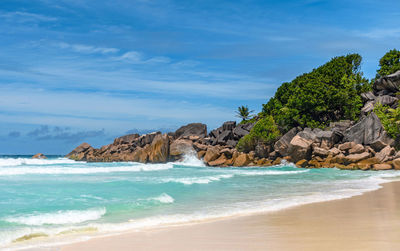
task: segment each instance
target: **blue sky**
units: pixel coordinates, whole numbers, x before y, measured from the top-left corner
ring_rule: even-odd
[[[129,1],[37,0],[0,0],[0,153],[10,154],[43,152],[47,154],[65,154],[84,141],[97,146],[111,142],[114,137],[130,132],[169,131],[189,122],[204,122],[211,129],[219,126],[223,121],[235,119],[234,112],[239,105],[247,105],[258,112],[283,81],[287,81],[322,64],[335,56],[356,52],[363,56],[362,70],[368,78],[374,77],[379,59],[387,51],[399,45],[400,31],[400,1],[347,0],[203,1],[133,0]]]

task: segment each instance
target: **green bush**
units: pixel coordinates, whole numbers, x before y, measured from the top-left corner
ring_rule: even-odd
[[[362,105],[360,94],[370,89],[371,86],[368,80],[362,77],[362,73],[359,70],[362,58],[357,54],[350,54],[346,56],[336,57],[327,63],[315,69],[311,72],[297,77],[292,82],[284,83],[279,87],[273,98],[270,99],[268,103],[263,105],[263,109],[262,113],[266,115],[272,115],[282,131],[285,132],[296,126],[316,128],[314,127],[325,127],[331,122],[346,119],[356,120],[360,112]]]
[[[383,76],[389,75],[396,72],[396,71],[400,70],[400,51],[393,49],[388,52],[380,59],[379,64],[380,68],[377,71],[376,79],[377,78],[379,78]]]
[[[266,144],[270,144],[274,142],[277,138],[281,136],[281,134],[272,116],[267,116],[257,121],[257,122],[251,130],[249,134],[241,138],[238,143],[236,147],[239,151],[244,152],[248,152],[254,150],[256,145],[260,142]]]
[[[379,103],[374,106],[374,111],[381,121],[382,124],[388,135],[394,139],[398,142],[400,138],[400,107],[393,109],[388,106],[384,106]]]

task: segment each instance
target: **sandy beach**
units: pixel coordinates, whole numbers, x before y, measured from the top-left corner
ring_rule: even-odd
[[[148,231],[122,234],[116,236],[96,238],[83,242],[71,244],[56,248],[62,251],[123,250],[400,250],[400,182],[385,183],[381,189],[347,199],[310,204],[268,214],[248,216],[186,226],[172,227]]]

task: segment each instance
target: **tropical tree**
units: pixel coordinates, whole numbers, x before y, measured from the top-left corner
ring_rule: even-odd
[[[273,97],[263,107],[262,116],[272,115],[282,132],[285,132],[296,126],[313,128],[328,126],[330,122],[345,119],[356,120],[360,112],[362,106],[361,93],[370,88],[370,84],[367,79],[363,78],[360,68],[362,57],[357,54],[351,54],[334,58],[330,61],[308,73],[303,74],[297,77],[292,81],[281,85]]]
[[[389,75],[396,72],[396,71],[400,70],[400,51],[395,49],[388,51],[380,60],[379,63],[380,68],[377,71],[376,79],[377,78],[379,78],[383,76]]]
[[[236,117],[243,119],[241,120],[244,121],[249,120],[253,115],[254,110],[249,110],[248,106],[240,106],[236,112]]]

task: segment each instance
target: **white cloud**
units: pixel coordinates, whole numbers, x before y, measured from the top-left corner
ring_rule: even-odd
[[[33,13],[16,11],[17,12],[10,12],[0,13],[0,16],[8,21],[14,21],[23,23],[24,22],[50,22],[57,21],[58,19],[54,17],[37,14]]]
[[[91,54],[98,53],[105,54],[112,53],[116,53],[120,50],[116,48],[104,47],[98,47],[89,45],[79,44],[71,44],[63,42],[60,43],[56,44],[59,48],[65,49],[69,49],[76,52],[83,53]]]
[[[157,56],[153,57],[145,58],[142,53],[135,51],[129,51],[117,57],[112,58],[117,61],[123,61],[128,63],[139,64],[166,64],[171,62],[171,59],[167,57],[161,56]]]
[[[357,32],[360,36],[365,37],[372,39],[376,39],[393,38],[399,38],[400,36],[400,29],[398,28],[391,28],[387,29],[383,28],[384,29],[373,29],[369,31],[365,32]]]
[[[196,104],[184,102],[177,100],[166,100],[159,97],[139,98],[127,98],[99,93],[65,92],[58,92],[45,90],[23,89],[0,87],[0,110],[8,112],[4,114],[0,114],[0,121],[7,122],[41,124],[70,126],[75,127],[116,129],[114,128],[130,128],[134,123],[137,128],[145,128],[164,121],[170,123],[176,123],[177,121],[200,122],[212,122],[230,118],[232,112],[220,107],[206,104]],[[155,121],[153,125],[151,121]]]

